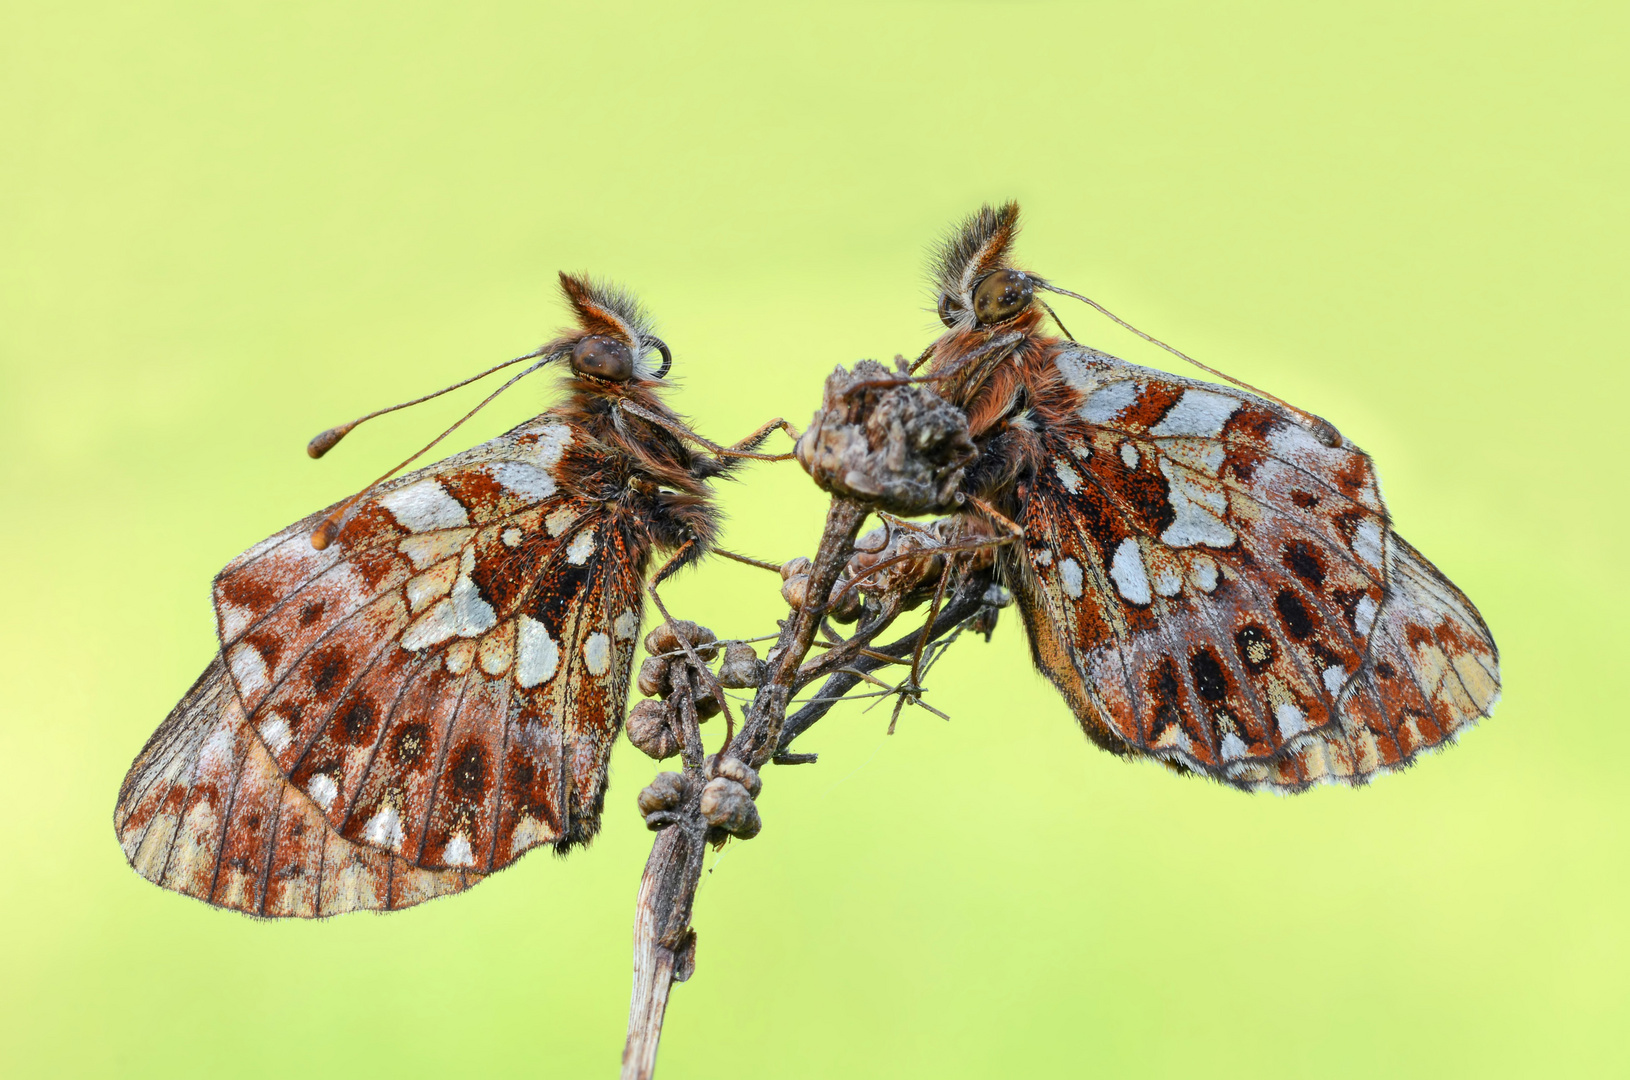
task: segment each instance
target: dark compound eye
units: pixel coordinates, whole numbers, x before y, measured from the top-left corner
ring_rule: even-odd
[[[629,381],[635,372],[632,353],[628,346],[612,338],[601,335],[591,335],[580,340],[573,349],[571,357],[571,366],[574,373],[619,382]]]
[[[974,292],[973,305],[975,317],[981,325],[991,325],[1011,318],[1026,309],[1033,300],[1033,288],[1026,275],[1017,270],[1001,270],[988,275],[980,281]]]

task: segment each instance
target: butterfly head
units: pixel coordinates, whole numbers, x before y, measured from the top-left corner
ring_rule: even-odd
[[[1038,278],[1009,264],[1009,253],[1018,228],[1018,205],[1012,201],[1000,207],[985,206],[967,219],[937,248],[932,272],[937,294],[937,312],[942,322],[953,331],[981,330],[1008,326],[1033,311]]]
[[[623,384],[662,379],[671,368],[672,356],[666,344],[655,335],[651,318],[631,294],[614,286],[561,272],[560,286],[577,319],[578,327],[547,347],[553,356],[568,360],[573,375],[596,383]]]

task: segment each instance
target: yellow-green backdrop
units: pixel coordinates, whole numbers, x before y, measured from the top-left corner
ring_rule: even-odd
[[[637,288],[678,354],[676,403],[709,435],[733,438],[775,413],[805,422],[832,365],[921,348],[935,326],[921,276],[924,245],[984,199],[1023,201],[1022,259],[1213,363],[1324,415],[1376,456],[1399,528],[1477,600],[1504,649],[1506,702],[1456,749],[1365,790],[1249,797],[1099,754],[1028,663],[1016,620],[935,671],[931,699],[954,718],[839,710],[806,740],[820,764],[769,771],[761,838],[726,849],[700,892],[698,973],[675,993],[661,1065],[666,1076],[1624,1075],[1627,986],[1625,499],[1626,18],[1622,4],[690,4],[151,3],[9,4],[0,19],[0,815],[0,1070],[9,1075],[313,1076],[610,1075],[627,1017],[631,901],[648,841],[632,800],[654,767],[625,744],[616,757],[602,838],[565,862],[540,853],[468,894],[393,916],[262,924],[157,890],[125,868],[108,820],[128,760],[212,653],[209,577],[240,549],[371,478],[466,404],[454,399],[377,424],[319,465],[300,452],[313,431],[530,348],[561,322],[554,271],[586,268]],[[732,546],[779,560],[812,548],[822,502],[795,466],[759,466],[725,494]],[[780,609],[774,581],[742,566],[711,565],[671,589],[674,606],[728,634],[760,633]],[[1161,355],[1075,306],[1061,311],[1078,336],[1139,361]],[[546,379],[514,392],[470,437],[494,434],[549,400]]]

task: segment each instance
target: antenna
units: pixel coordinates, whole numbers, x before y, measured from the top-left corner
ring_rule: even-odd
[[[325,518],[311,537],[312,547],[317,550],[325,550],[338,533],[342,517],[356,503],[384,482],[424,454],[521,379],[556,359],[563,354],[551,353],[512,377],[439,435],[419,450],[344,502]],[[541,349],[531,354],[514,359],[434,394],[365,416],[341,428],[331,429],[313,440],[307,451],[314,457],[319,457],[341,439],[349,429],[369,418],[429,399],[522,360],[535,358],[542,353]]]
[[[427,401],[478,380],[516,363],[543,355],[543,347],[531,353],[503,362],[477,374],[421,397],[372,412],[348,423],[326,430],[309,441],[306,452],[312,459],[319,459],[330,450],[353,429],[365,421]]]
[[[1125,329],[1197,367],[1234,385],[1276,403],[1291,413],[1302,418],[1319,441],[1330,448],[1341,445],[1341,436],[1335,427],[1323,418],[1295,406],[1274,395],[1205,364],[1130,324],[1097,302],[1085,296],[1032,277],[1032,281],[1039,288],[1077,299],[1087,304]]]

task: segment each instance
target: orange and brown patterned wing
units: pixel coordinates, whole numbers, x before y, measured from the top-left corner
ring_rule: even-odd
[[[120,790],[114,826],[127,859],[141,875],[164,887],[221,906],[264,917],[323,917],[358,910],[396,910],[467,888],[481,880],[476,872],[424,870],[398,857],[340,837],[306,795],[292,787],[252,730],[219,656],[143,748]]]
[[[1498,655],[1492,637],[1469,600],[1391,529],[1369,457],[1346,440],[1328,447],[1285,409],[1248,394],[1138,367],[1073,345],[1056,353],[1057,400],[1045,402],[1044,461],[1025,503],[1026,557],[1015,560],[1015,584],[1038,665],[1060,687],[1094,741],[1117,752],[1151,756],[1236,786],[1295,791],[1318,782],[1357,783],[1408,764],[1489,714],[1499,695]]]
[[[610,751],[621,724],[642,608],[640,580],[647,557],[639,532],[582,490],[606,463],[597,444],[548,414],[488,444],[391,483],[359,505],[328,548],[318,551],[309,542],[323,515],[315,515],[250,550],[223,570],[214,584],[222,653],[253,730],[281,772],[346,840],[391,853],[422,869],[492,872],[540,843],[565,849],[597,832]]]

